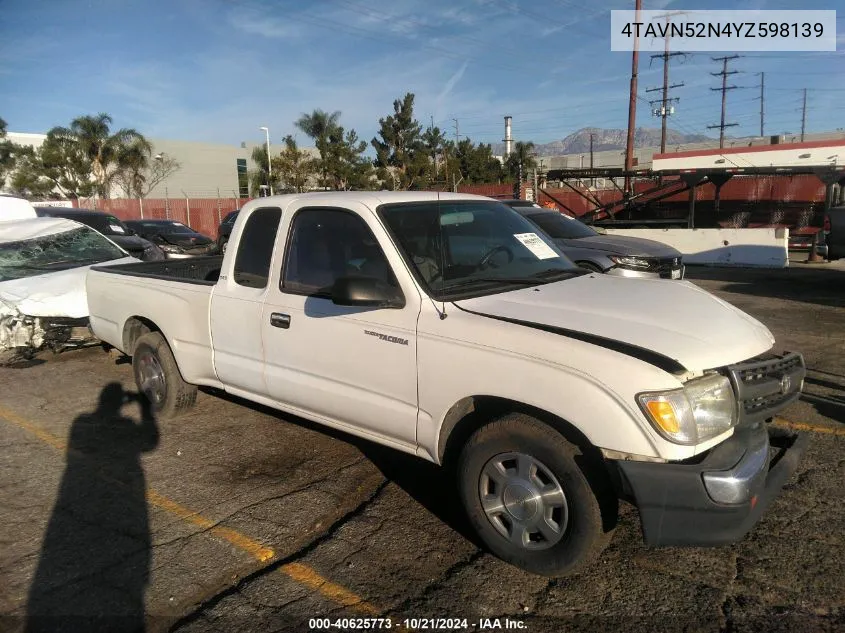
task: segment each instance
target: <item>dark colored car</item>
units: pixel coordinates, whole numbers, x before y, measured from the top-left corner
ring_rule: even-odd
[[[224,218],[219,227],[218,232],[217,243],[222,253],[225,253],[227,243],[229,239],[240,209],[236,209],[236,210],[229,212]]]
[[[578,220],[551,209],[545,209],[529,200],[499,200],[518,212],[549,236],[568,258],[580,266],[594,271],[618,276],[673,279],[682,279],[684,275],[683,255],[674,248],[657,241],[627,236],[603,234]]]
[[[129,227],[139,235],[151,241],[163,250],[168,259],[179,259],[193,257],[215,255],[219,250],[214,240],[195,231],[186,225],[174,220],[133,220],[126,223]]]
[[[36,207],[37,216],[63,218],[73,220],[90,227],[102,234],[133,256],[144,261],[157,261],[165,259],[165,252],[150,241],[138,235],[125,223],[118,218],[110,214],[96,210],[59,207]]]
[[[845,205],[830,208],[825,216],[824,225],[824,233],[827,246],[827,255],[830,260],[837,260],[845,257]]]

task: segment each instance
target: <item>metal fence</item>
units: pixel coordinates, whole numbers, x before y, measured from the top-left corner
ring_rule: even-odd
[[[198,232],[217,239],[220,222],[229,212],[238,209],[248,202],[251,198],[169,198],[165,199],[82,199],[73,202],[75,207],[101,210],[112,214],[123,220],[152,219],[171,219],[185,224]]]

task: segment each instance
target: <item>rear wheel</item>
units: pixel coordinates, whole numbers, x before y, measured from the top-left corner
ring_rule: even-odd
[[[611,535],[616,516],[602,516],[602,507],[616,509],[616,499],[607,483],[587,466],[587,458],[580,449],[544,423],[523,414],[510,414],[477,430],[468,441],[460,457],[458,473],[462,500],[470,521],[481,538],[492,552],[507,562],[531,572],[549,576],[562,576],[573,572],[602,552]]]
[[[184,382],[168,343],[159,332],[150,332],[138,338],[133,352],[132,361],[134,375],[139,391],[145,395],[151,404],[152,413],[157,417],[165,419],[180,416],[195,405],[198,387]]]

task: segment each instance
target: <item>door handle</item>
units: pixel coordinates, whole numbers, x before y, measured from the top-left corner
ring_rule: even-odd
[[[289,315],[273,312],[270,316],[270,322],[271,326],[286,329],[290,328],[290,323],[291,319]]]

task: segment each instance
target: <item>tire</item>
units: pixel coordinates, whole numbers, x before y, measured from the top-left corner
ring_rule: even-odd
[[[595,467],[581,450],[548,425],[524,414],[509,414],[480,428],[469,438],[460,455],[457,472],[461,497],[468,519],[483,542],[499,558],[529,572],[547,576],[561,576],[573,573],[599,555],[611,538],[618,508],[618,501],[606,474]],[[538,502],[539,489],[548,490],[549,502]],[[488,499],[485,511],[484,494]]]
[[[575,263],[580,267],[591,271],[596,273],[603,274],[603,270],[597,265],[590,262],[584,261],[580,261]]]
[[[144,394],[151,404],[151,410],[155,417],[162,419],[171,419],[183,414],[195,405],[197,394],[197,386],[186,383],[183,379],[169,345],[160,332],[150,332],[139,337],[136,342],[132,357],[133,372],[139,392]]]

